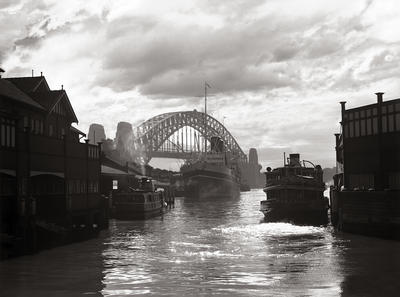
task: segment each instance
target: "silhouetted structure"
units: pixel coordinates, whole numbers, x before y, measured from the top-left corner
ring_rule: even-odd
[[[336,134],[336,152],[338,166],[341,172],[334,177],[334,185],[331,191],[332,219],[333,224],[341,230],[394,238],[400,238],[400,223],[398,219],[400,215],[400,99],[383,102],[383,93],[377,93],[377,103],[346,110],[345,102],[341,102],[341,120],[342,134]]]
[[[252,188],[261,188],[263,187],[265,183],[265,179],[263,175],[260,171],[262,167],[258,162],[258,157],[257,150],[254,148],[250,148],[249,153],[249,162],[247,163],[242,163],[240,164],[241,176],[242,183],[246,184]]]
[[[91,144],[96,144],[99,142],[104,142],[106,139],[105,131],[103,126],[99,124],[91,124],[89,128],[88,137],[90,145]]]
[[[41,247],[83,239],[96,234],[104,222],[102,203],[99,192],[100,166],[100,145],[90,145],[79,140],[86,135],[70,125],[78,121],[65,90],[51,90],[43,76],[35,77],[0,78],[0,195],[0,204],[1,252],[3,257],[34,251]]]

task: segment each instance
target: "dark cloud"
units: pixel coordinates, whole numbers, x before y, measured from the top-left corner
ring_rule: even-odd
[[[292,37],[280,42],[283,33],[276,31],[276,26],[271,26],[278,20],[272,16],[264,19],[254,21],[244,26],[224,26],[218,29],[192,25],[183,27],[153,19],[118,19],[109,24],[109,28],[107,32],[107,43],[103,63],[103,72],[98,74],[96,84],[110,87],[117,91],[123,91],[138,88],[143,94],[165,96],[192,96],[198,93],[199,85],[205,80],[211,81],[218,86],[220,92],[255,90],[265,88],[277,88],[297,85],[298,78],[295,71],[291,70],[284,61],[294,57],[298,52],[300,46]],[[297,28],[302,27],[298,23]]]
[[[11,0],[3,0],[1,1],[0,2],[0,9],[5,9],[11,7],[17,6],[19,5],[21,1]]]

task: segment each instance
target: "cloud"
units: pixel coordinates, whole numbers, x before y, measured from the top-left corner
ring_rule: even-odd
[[[396,1],[349,1],[342,0],[327,2],[307,0],[297,1],[281,0],[187,1],[183,0],[159,1],[72,1],[2,1],[0,8],[0,66],[6,70],[6,76],[30,75],[30,70],[43,71],[52,88],[64,84],[80,121],[81,129],[86,131],[91,122],[102,122],[110,134],[114,132],[118,121],[127,121],[136,124],[160,113],[182,110],[202,110],[203,82],[207,81],[212,85],[209,109],[218,120],[225,118],[225,125],[246,151],[249,147],[260,148],[259,153],[269,164],[273,158],[280,164],[282,150],[299,152],[312,161],[318,158],[330,166],[334,164],[333,141],[332,133],[337,132],[338,114],[337,101],[350,97],[353,106],[367,101],[377,87],[391,97],[398,97],[398,90],[400,41],[394,29],[397,22]]]

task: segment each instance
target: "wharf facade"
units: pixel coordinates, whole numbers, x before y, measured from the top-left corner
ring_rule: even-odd
[[[31,253],[43,248],[88,238],[97,234],[99,230],[105,226],[107,220],[104,202],[100,194],[99,188],[101,167],[101,144],[94,145],[81,141],[86,135],[70,124],[79,122],[65,90],[51,90],[44,76],[34,77],[0,78],[0,227],[1,259],[27,253]]]
[[[345,102],[341,102],[341,134],[335,134],[336,140],[336,151],[337,165],[341,172],[334,176],[334,185],[331,189],[331,216],[332,222],[339,230],[388,238],[400,239],[400,99],[383,102],[383,93],[377,93],[377,103],[345,110]]]

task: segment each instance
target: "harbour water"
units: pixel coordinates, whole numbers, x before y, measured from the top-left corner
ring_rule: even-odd
[[[261,189],[243,193],[237,200],[193,201],[177,198],[174,208],[166,212],[163,216],[144,221],[111,221],[109,230],[103,232],[98,238],[84,242],[44,251],[37,254],[0,262],[0,296],[202,296],[400,296],[400,242],[347,234],[337,233],[329,226],[323,227],[297,226],[287,223],[265,223],[259,208],[259,201],[265,198]]]

